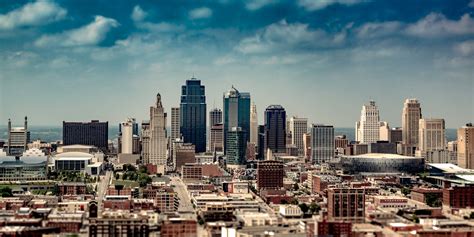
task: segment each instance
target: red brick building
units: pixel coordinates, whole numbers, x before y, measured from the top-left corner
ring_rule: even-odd
[[[328,216],[329,220],[337,219],[352,220],[363,220],[365,217],[365,190],[362,188],[329,188],[328,191]]]
[[[179,218],[171,218],[162,222],[161,229],[161,235],[159,236],[166,237],[184,237],[197,236],[197,224],[196,220],[187,220]]]
[[[84,183],[68,182],[66,183],[62,183],[58,184],[59,194],[60,195],[79,195],[86,194],[86,184]]]
[[[443,191],[443,204],[452,208],[465,208],[469,207],[473,208],[474,206],[474,186],[467,186],[463,187],[457,186],[452,186],[454,187],[444,188]]]
[[[416,188],[412,190],[410,194],[412,199],[419,202],[426,203],[426,198],[431,195],[436,197],[439,198],[443,198],[443,191],[442,189],[428,188]]]
[[[257,185],[258,189],[279,189],[283,187],[283,179],[285,175],[283,165],[283,163],[279,161],[268,160],[264,161],[259,161],[257,165]]]

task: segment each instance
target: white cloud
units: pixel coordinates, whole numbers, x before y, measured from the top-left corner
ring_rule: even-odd
[[[41,37],[35,41],[35,45],[39,47],[55,46],[57,45],[66,47],[71,46],[81,46],[96,45],[101,42],[105,39],[107,33],[113,28],[118,27],[119,23],[115,20],[111,18],[107,18],[102,16],[96,16],[93,22],[89,24],[76,29],[70,30],[59,34],[51,35],[45,35]]]
[[[233,57],[229,55],[228,55],[221,57],[217,58],[214,62],[215,65],[219,66],[235,63],[237,60]]]
[[[383,37],[391,35],[398,32],[402,29],[403,25],[402,23],[395,21],[390,21],[388,22],[382,22],[380,23],[370,22],[363,25],[357,29],[356,30],[357,37],[362,38],[370,38]]]
[[[7,53],[6,58],[6,63],[12,67],[19,68],[28,66],[34,63],[39,57],[37,54],[29,51],[17,51],[15,52]]]
[[[13,29],[18,27],[43,25],[46,24],[63,19],[68,11],[51,1],[41,0],[33,3],[26,4],[20,8],[11,11],[5,14],[0,14],[0,29]]]
[[[139,5],[136,5],[133,9],[131,16],[131,19],[135,22],[140,22],[144,20],[146,18],[147,14]]]
[[[336,4],[340,4],[348,6],[357,4],[363,2],[362,0],[299,0],[298,3],[299,5],[309,11],[313,11],[323,9],[330,5]]]
[[[459,43],[454,46],[454,49],[455,51],[463,56],[467,56],[474,55],[474,40],[470,40],[466,41]]]
[[[136,27],[142,29],[143,29],[154,32],[179,32],[184,30],[186,28],[182,25],[180,25],[164,22],[156,23],[148,22],[150,21],[145,21],[145,19],[148,15],[148,13],[141,8],[141,7],[137,5],[134,8],[131,15],[131,19],[133,20]]]
[[[189,12],[189,18],[192,19],[199,19],[208,18],[212,16],[212,10],[209,8],[205,7],[202,7],[194,9]]]
[[[245,3],[246,10],[247,9],[252,11],[257,10],[267,5],[277,2],[277,0],[247,0]]]
[[[471,18],[469,14],[464,14],[458,21],[454,20],[447,19],[443,14],[437,13],[430,13],[429,15],[415,23],[408,26],[406,30],[406,34],[419,37],[424,37],[428,38],[435,37],[444,37],[448,36],[459,35],[474,34],[474,19]]]
[[[473,0],[467,5],[471,8],[474,8],[474,0]]]
[[[285,19],[268,26],[254,36],[253,37],[245,38],[237,45],[236,49],[243,53],[264,53],[276,50],[284,51],[291,50],[289,51],[298,50],[305,51],[309,49],[333,47],[337,46],[343,43],[345,39],[345,31],[341,32],[332,36],[329,35],[324,31],[318,29],[314,30],[310,29],[307,24],[297,23],[288,23]]]

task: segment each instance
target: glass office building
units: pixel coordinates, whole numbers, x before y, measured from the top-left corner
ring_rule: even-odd
[[[196,152],[206,152],[206,105],[205,86],[201,84],[201,80],[192,77],[190,80],[186,80],[186,84],[182,86],[180,109],[180,130],[185,143],[191,143],[195,145]]]

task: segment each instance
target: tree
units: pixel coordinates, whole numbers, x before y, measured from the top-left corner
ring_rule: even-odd
[[[416,215],[412,215],[412,221],[416,223],[419,223],[419,219]]]
[[[287,200],[283,199],[284,200],[281,200],[280,204],[287,204],[288,203]]]
[[[426,204],[431,207],[440,207],[442,205],[442,201],[441,201],[440,197],[435,194],[431,193],[428,193],[426,196]]]
[[[469,217],[470,219],[474,219],[474,212],[471,212]]]
[[[294,205],[298,205],[298,200],[294,198],[290,201],[290,204]]]
[[[12,189],[8,186],[2,186],[4,187],[0,187],[0,196],[3,197],[13,197]]]
[[[123,184],[115,184],[115,188],[118,192],[118,195],[120,195],[120,191],[123,190],[124,186]]]
[[[115,175],[115,179],[117,180],[121,177],[120,176],[117,172]]]
[[[296,182],[293,186],[293,190],[297,191],[299,188],[298,182],[297,184]]]
[[[308,212],[309,208],[307,204],[306,203],[302,203],[300,204],[299,205],[299,206],[301,210],[304,214]]]
[[[312,202],[309,207],[309,211],[313,214],[319,212],[320,208],[321,209],[318,204],[317,204],[314,202]]]
[[[405,196],[409,194],[410,194],[411,190],[409,188],[405,187],[404,186],[401,190],[402,194],[406,195]]]

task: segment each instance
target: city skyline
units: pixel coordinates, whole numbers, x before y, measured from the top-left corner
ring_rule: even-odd
[[[407,2],[391,1],[329,1],[323,4],[307,1],[273,1],[163,2],[155,4],[145,1],[119,2],[117,8],[106,8],[104,1],[91,2],[88,6],[76,8],[77,3],[65,1],[15,2],[0,2],[0,51],[0,121],[19,121],[27,114],[34,125],[58,125],[63,121],[85,121],[96,119],[116,124],[128,117],[135,117],[139,121],[147,119],[147,107],[157,92],[161,92],[166,113],[179,105],[180,85],[193,75],[206,85],[208,108],[221,107],[221,95],[233,85],[243,91],[248,91],[259,110],[259,121],[263,121],[263,108],[275,103],[285,107],[289,116],[307,117],[309,122],[331,124],[337,127],[351,127],[358,118],[360,106],[372,99],[379,105],[381,121],[387,121],[391,127],[400,126],[403,101],[407,98],[417,98],[423,108],[424,117],[445,118],[447,128],[456,128],[462,126],[474,117],[472,68],[474,68],[474,22],[472,15],[474,3],[467,1],[441,1],[420,2],[414,5]],[[31,18],[24,18],[26,9],[32,9]],[[45,113],[43,106],[54,108]],[[93,33],[90,37],[83,37],[88,32]],[[272,92],[267,91],[271,84]]]

